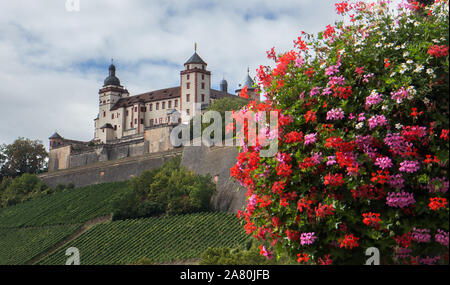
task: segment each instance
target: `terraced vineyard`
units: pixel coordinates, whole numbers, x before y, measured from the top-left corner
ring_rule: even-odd
[[[3,229],[0,228],[0,265],[19,265],[24,264],[28,261],[51,248],[55,245],[69,236],[82,225],[59,225],[57,226],[51,226],[43,227]]]
[[[62,191],[20,204],[2,209],[0,209],[0,228],[6,228],[30,226],[38,226],[64,224],[80,224],[97,217],[108,215],[112,212],[112,208],[111,201],[118,195],[127,191],[126,182],[117,182],[95,185]]]
[[[80,252],[81,264],[86,265],[113,264],[131,264],[142,258],[148,258],[154,262],[168,262],[176,260],[183,260],[197,258],[209,247],[233,247],[237,245],[243,245],[248,239],[236,216],[228,213],[200,213],[187,215],[159,217],[135,220],[117,221],[106,224],[97,225],[53,254],[43,259],[39,264],[62,265],[66,262],[65,250],[69,247],[77,247]]]

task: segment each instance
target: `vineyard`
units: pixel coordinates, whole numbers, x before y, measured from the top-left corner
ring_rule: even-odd
[[[7,228],[31,226],[40,226],[64,224],[80,224],[97,217],[111,214],[112,210],[111,201],[118,195],[127,192],[126,182],[115,182],[72,189],[68,189],[27,202],[6,208],[0,209],[0,228]]]
[[[63,265],[66,259],[65,250],[70,247],[77,247],[80,252],[81,264],[88,265],[113,264],[131,264],[142,258],[146,258],[158,263],[197,258],[209,247],[232,247],[245,244],[248,238],[235,215],[226,213],[201,213],[187,215],[158,217],[135,220],[118,221],[96,226],[78,238],[67,244],[53,254],[42,260],[39,264],[50,265]]]
[[[56,226],[38,227],[28,228],[0,229],[0,265],[19,265],[24,264],[28,261],[51,248],[59,242],[63,240],[70,235],[80,227],[80,225],[60,225]]]

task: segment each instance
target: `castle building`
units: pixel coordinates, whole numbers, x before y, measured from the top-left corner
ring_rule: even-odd
[[[109,68],[109,75],[105,78],[103,86],[99,91],[99,114],[94,120],[95,129],[93,141],[83,142],[65,139],[57,133],[50,137],[50,152],[49,171],[71,168],[99,161],[109,160],[155,152],[164,151],[170,149],[169,134],[172,127],[181,123],[185,124],[189,122],[192,117],[204,111],[214,100],[227,97],[236,99],[243,87],[247,87],[250,100],[259,100],[254,84],[248,73],[244,83],[240,85],[235,94],[228,93],[228,82],[223,78],[218,91],[211,87],[211,72],[207,70],[207,63],[200,57],[195,49],[194,53],[184,64],[184,69],[180,71],[180,86],[156,90],[133,96],[124,88],[116,74],[116,67],[112,62]],[[117,151],[121,146],[122,150]]]

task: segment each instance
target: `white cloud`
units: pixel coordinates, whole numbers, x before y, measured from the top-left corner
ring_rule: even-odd
[[[236,0],[222,1],[179,0],[161,1],[80,0],[80,12],[66,12],[64,0],[29,1],[25,0],[0,1],[0,132],[0,143],[10,143],[19,136],[42,140],[47,146],[47,138],[57,129],[61,135],[72,139],[89,140],[93,135],[93,120],[98,113],[97,98],[99,89],[103,84],[110,58],[114,57],[120,82],[133,94],[177,85],[183,64],[193,53],[194,42],[198,42],[198,53],[208,64],[208,68],[213,74],[212,84],[216,89],[224,74],[228,81],[230,90],[234,90],[245,77],[247,66],[250,66],[253,76],[258,65],[271,63],[266,59],[266,51],[275,45],[277,51],[285,51],[292,48],[292,42],[302,31],[316,32],[338,19],[334,12],[334,1],[293,0],[273,1],[264,0],[240,1]]]

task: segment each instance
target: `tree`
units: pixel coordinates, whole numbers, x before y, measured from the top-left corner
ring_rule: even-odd
[[[227,97],[215,100],[213,102],[207,109],[209,111],[216,111],[220,113],[223,119],[225,115],[225,111],[229,111],[238,110],[240,109],[248,103],[248,100],[241,98],[236,96],[236,98],[229,98]]]
[[[0,161],[1,171],[4,176],[16,177],[25,173],[36,174],[43,172],[46,167],[48,154],[44,146],[41,141],[19,138],[9,145],[2,145],[0,148]]]
[[[449,25],[448,0],[442,0],[428,6],[417,5],[417,0],[401,4],[397,12],[390,8],[388,2],[345,1],[336,4],[336,11],[348,18],[327,27],[316,36],[303,32],[294,42],[294,50],[279,54],[269,50],[268,56],[275,61],[276,67],[260,67],[258,71],[259,82],[267,100],[258,106],[253,102],[239,112],[244,115],[249,111],[265,110],[278,112],[278,154],[274,157],[260,157],[260,146],[251,146],[244,140],[236,165],[229,171],[247,190],[247,206],[239,215],[245,222],[245,228],[267,251],[277,256],[287,253],[301,264],[363,264],[367,261],[366,250],[372,247],[379,249],[382,264],[448,264],[449,230],[448,184],[449,142]]]

